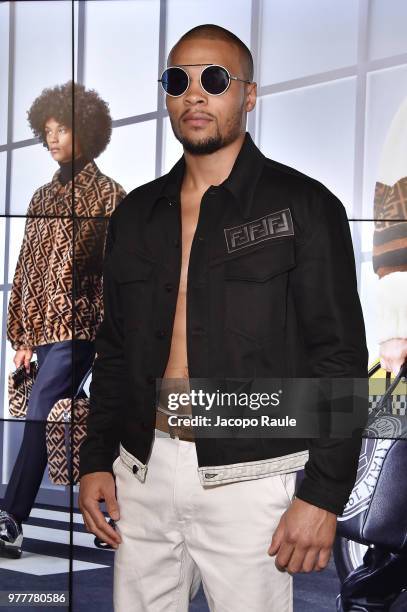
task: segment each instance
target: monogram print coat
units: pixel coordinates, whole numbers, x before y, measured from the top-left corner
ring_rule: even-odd
[[[108,220],[112,212],[126,194],[121,185],[102,173],[92,159],[65,187],[59,180],[60,169],[56,171],[51,181],[35,191],[28,208],[24,234],[12,285],[7,318],[7,337],[13,349],[30,348],[34,351],[36,346],[73,339],[94,340],[97,329],[103,317],[103,285],[102,268]]]

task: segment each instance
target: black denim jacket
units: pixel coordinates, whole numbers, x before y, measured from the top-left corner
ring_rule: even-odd
[[[189,376],[195,378],[239,376],[256,377],[366,377],[368,359],[362,311],[358,295],[353,249],[346,212],[340,201],[322,184],[293,169],[265,157],[247,134],[229,177],[220,186],[211,186],[204,194],[190,254],[187,291],[187,343]],[[181,227],[180,190],[185,167],[183,156],[168,174],[130,192],[110,217],[104,263],[104,319],[95,338],[97,355],[92,376],[87,438],[80,449],[80,474],[111,470],[119,443],[143,464],[147,464],[154,433],[157,379],[163,376],[169,355],[181,267]],[[339,439],[273,438],[229,440],[206,438],[196,439],[198,466],[217,466],[269,459],[309,450],[309,459],[296,497],[341,515],[355,481],[361,440],[360,436]]]

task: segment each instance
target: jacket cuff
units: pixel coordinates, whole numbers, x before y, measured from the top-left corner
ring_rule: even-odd
[[[348,501],[342,502],[338,499],[340,496],[337,491],[330,490],[318,483],[316,483],[309,478],[305,476],[300,485],[294,497],[296,497],[313,505],[331,512],[339,516],[342,514],[347,502]]]
[[[407,338],[407,271],[396,271],[383,276],[379,281],[377,291],[377,331],[379,343],[394,338]]]
[[[83,476],[89,473],[100,472],[109,472],[113,474],[112,466],[113,460],[104,456],[93,456],[85,460],[85,459],[80,458],[79,475],[79,480]]]
[[[33,346],[29,346],[26,344],[20,341],[21,342],[15,341],[17,342],[11,342],[11,346],[13,350],[29,349],[34,351],[34,347]]]

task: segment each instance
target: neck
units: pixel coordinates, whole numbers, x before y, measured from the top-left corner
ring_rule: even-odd
[[[187,190],[204,192],[211,185],[219,185],[229,176],[243,143],[245,136],[243,132],[236,140],[213,153],[206,155],[194,155],[184,150],[185,164],[185,171],[183,183],[183,189]]]
[[[71,159],[65,162],[58,162],[60,167],[60,172],[59,179],[62,184],[65,185],[75,176],[80,172],[89,161],[88,159],[81,155],[73,160]]]

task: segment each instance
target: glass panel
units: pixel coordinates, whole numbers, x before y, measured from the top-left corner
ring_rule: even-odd
[[[9,41],[9,14],[10,2],[5,2],[0,5],[0,55],[1,59],[0,66],[0,144],[4,144],[7,139],[7,120],[8,98],[8,69],[9,63],[8,59]]]
[[[14,108],[13,141],[34,137],[27,120],[27,112],[34,100],[45,87],[52,87],[57,84],[61,84],[72,78],[72,59],[71,54],[72,40],[71,18],[72,4],[69,0],[54,1],[39,1],[15,2],[16,23],[15,54],[14,68],[15,72],[14,91]]]
[[[180,37],[190,29],[198,25],[208,23],[213,23],[228,29],[236,35],[250,48],[251,8],[252,2],[245,0],[223,0],[220,2],[217,0],[169,0],[167,3],[167,54]]]
[[[36,190],[41,186],[51,181],[54,174],[59,168],[58,164],[52,160],[50,152],[40,144],[15,149],[12,153],[10,208],[10,214],[19,214],[26,215],[30,201]]]
[[[5,243],[5,233],[6,219],[7,218],[4,217],[0,218],[0,283],[4,283],[4,265]]]
[[[113,130],[111,142],[106,150],[96,160],[102,172],[113,178],[128,192],[137,187],[155,178],[156,126],[156,121],[149,121],[116,128]]]
[[[260,140],[259,146],[264,154],[280,162],[293,167],[323,183],[339,197],[346,208],[350,217],[352,209],[353,191],[355,111],[355,79],[349,78],[321,85],[298,89],[265,97],[260,100],[260,114],[257,132]]]
[[[8,273],[7,283],[12,283],[23,238],[26,219],[25,217],[15,218],[11,217],[9,221],[10,225],[9,234],[9,249],[8,254],[9,258]]]
[[[157,82],[159,19],[160,4],[158,0],[142,0],[130,1],[117,0],[113,1],[93,1],[86,4],[85,61],[85,86],[96,89],[109,103],[113,119],[155,111],[157,98]],[[106,36],[115,43],[106,45]]]
[[[361,272],[361,283],[360,296],[363,310],[369,354],[369,365],[379,357],[379,351],[377,329],[377,315],[376,308],[378,283],[380,282],[378,277],[374,272],[371,260],[362,263]],[[366,222],[361,222],[367,225],[373,225],[372,223]]]
[[[374,59],[395,55],[407,52],[407,39],[406,34],[407,12],[407,3],[403,0],[394,0],[390,3],[386,0],[373,0],[369,1],[370,19],[369,58]]]
[[[5,203],[6,189],[6,174],[7,152],[1,152],[0,155],[0,209],[1,213],[5,213],[5,207],[6,201]]]
[[[365,143],[363,213],[364,218],[372,218],[376,181],[384,182],[392,185],[407,175],[407,66],[400,67],[369,73],[367,84]],[[364,249],[369,248],[364,245]]]
[[[171,125],[170,121],[168,117],[165,117],[163,125],[164,130],[163,147],[163,163],[164,167],[163,169],[163,173],[167,173],[183,154],[183,148],[180,142],[175,138]]]
[[[275,0],[271,2],[266,0],[262,4],[260,70],[260,82],[262,86],[339,68],[357,63],[356,62],[358,3],[353,0],[345,0],[338,3],[331,3],[324,0]]]

